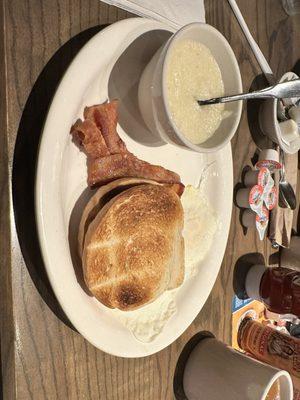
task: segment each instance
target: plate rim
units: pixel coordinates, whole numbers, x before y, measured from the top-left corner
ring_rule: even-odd
[[[58,290],[56,281],[51,272],[53,272],[49,266],[52,261],[48,259],[47,248],[47,242],[44,231],[43,214],[43,209],[41,205],[41,200],[40,196],[42,192],[43,180],[43,170],[42,165],[43,155],[47,149],[45,144],[46,140],[46,132],[51,121],[54,105],[60,95],[59,91],[64,78],[68,73],[72,67],[75,61],[77,62],[86,47],[94,41],[98,41],[101,36],[116,28],[121,26],[132,25],[133,28],[139,25],[147,24],[152,25],[152,29],[157,29],[161,28],[167,30],[174,31],[174,28],[157,21],[138,17],[125,19],[112,24],[102,30],[91,38],[83,47],[74,58],[63,75],[52,99],[50,107],[47,114],[42,132],[38,150],[38,156],[35,181],[35,194],[34,198],[35,204],[35,214],[38,234],[38,238],[47,275],[53,290],[58,301],[71,323],[82,336],[97,348],[115,356],[127,358],[136,358],[148,356],[156,353],[162,350],[178,339],[186,329],[190,326],[201,310],[203,305],[198,311],[192,320],[180,330],[179,334],[165,345],[158,346],[153,351],[145,349],[144,353],[131,351],[129,355],[119,353],[106,348],[105,346],[101,347],[92,337],[82,330],[80,325],[75,322],[73,317],[69,311],[69,307],[65,303],[65,299],[61,295],[60,290]],[[228,240],[232,210],[233,170],[231,145],[230,142],[221,151],[227,152],[226,156],[230,165],[229,177],[230,189],[229,187],[231,207],[228,211],[228,222],[226,228],[226,233],[227,239],[223,245],[221,261],[212,283],[211,288],[206,297],[206,301],[210,294],[221,267],[226,249]]]

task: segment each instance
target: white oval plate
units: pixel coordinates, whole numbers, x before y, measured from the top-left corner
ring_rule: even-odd
[[[49,279],[59,302],[75,328],[90,342],[98,348],[113,355],[125,357],[142,357],[158,352],[176,340],[192,322],[203,306],[215,282],[226,247],[231,217],[233,181],[231,149],[230,144],[217,153],[203,155],[169,145],[158,146],[142,125],[137,115],[132,116],[135,106],[135,94],[138,75],[147,61],[172,29],[160,23],[140,18],[134,18],[117,22],[98,33],[85,45],[69,67],[58,88],[51,105],[44,128],[40,147],[37,171],[36,190],[36,214],[39,237],[43,256]],[[88,192],[86,181],[86,157],[72,142],[69,133],[71,124],[82,114],[84,106],[102,102],[115,95],[121,99],[121,121],[118,130],[130,150],[142,159],[166,167],[179,173],[184,183],[197,185],[203,168],[213,161],[206,186],[209,199],[221,222],[213,241],[213,248],[201,263],[196,277],[186,281],[176,294],[177,313],[171,317],[161,333],[151,343],[143,343],[135,339],[132,333],[119,322],[112,317],[109,310],[86,293],[75,276],[76,256],[71,256],[69,237],[76,236],[76,227],[69,223],[71,218],[78,222],[80,211],[76,214],[73,210],[76,202],[80,210]],[[128,47],[127,56],[119,58]],[[140,138],[140,142],[132,138]]]

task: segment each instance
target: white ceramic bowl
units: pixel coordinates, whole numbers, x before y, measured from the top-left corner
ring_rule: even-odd
[[[267,136],[274,142],[278,144],[284,152],[289,154],[293,154],[299,151],[300,147],[300,139],[297,139],[291,142],[284,140],[280,127],[278,120],[277,114],[278,100],[271,98],[263,100],[259,113],[259,119],[260,127],[263,133]],[[284,82],[290,80],[300,78],[294,72],[288,72],[283,75],[279,82]]]
[[[138,94],[140,111],[146,124],[151,132],[155,135],[159,136],[163,141],[200,152],[208,152],[217,151],[228,143],[233,136],[238,126],[241,117],[242,105],[242,101],[226,103],[224,108],[226,117],[224,117],[219,127],[211,137],[201,144],[195,144],[188,140],[179,130],[173,122],[166,98],[167,93],[166,82],[166,72],[170,51],[177,42],[188,39],[198,41],[208,47],[218,64],[221,72],[226,94],[242,93],[242,84],[240,72],[238,64],[232,49],[227,41],[221,33],[210,25],[202,23],[193,23],[183,27],[168,40],[156,53],[145,69],[140,80]]]

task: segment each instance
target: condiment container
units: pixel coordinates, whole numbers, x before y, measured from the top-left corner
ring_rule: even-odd
[[[266,194],[264,200],[265,203],[268,210],[272,210],[277,205],[278,199],[278,192],[276,187],[274,185]]]
[[[271,173],[272,173],[276,170],[281,168],[281,164],[279,162],[279,156],[278,152],[274,149],[265,149],[261,151],[259,155],[259,159],[255,166],[257,170],[263,167],[264,167],[268,168]]]
[[[238,190],[236,197],[236,202],[239,207],[244,208],[251,208],[254,212],[262,207],[263,200],[262,197],[263,193],[263,189],[260,185],[256,185],[251,188],[243,188]]]
[[[261,265],[254,265],[248,272],[245,278],[245,290],[248,296],[249,297],[263,302],[268,310],[278,314],[292,314],[300,318],[300,272],[288,268],[280,267],[276,267],[272,268]]]
[[[261,361],[278,368],[283,369],[290,373],[293,382],[294,392],[293,400],[300,400],[300,340],[287,334],[278,331],[271,327],[262,324],[247,317],[241,322],[238,332],[238,343],[241,349],[255,358]]]
[[[258,170],[256,169],[247,171],[244,177],[244,185],[248,187],[251,187],[258,184],[259,185],[265,188],[268,188],[273,186],[274,184],[274,180],[272,179],[270,171],[265,167],[263,167]]]
[[[260,240],[263,240],[268,226],[269,220],[269,211],[265,206],[261,206],[263,207],[261,208],[256,216],[256,218],[255,222],[256,228],[259,234]]]

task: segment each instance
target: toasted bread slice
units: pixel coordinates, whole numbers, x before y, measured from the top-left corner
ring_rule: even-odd
[[[91,198],[86,205],[82,215],[79,227],[78,236],[78,250],[80,257],[82,257],[85,235],[88,228],[90,224],[94,219],[98,213],[106,203],[118,194],[127,189],[137,185],[149,183],[155,185],[159,185],[160,183],[151,180],[136,178],[121,178],[99,188],[96,192]],[[184,189],[184,185],[180,183],[173,184],[163,184],[169,187],[174,190],[180,197]]]
[[[182,235],[183,223],[183,211],[179,196],[171,188],[155,184],[143,184],[127,189],[114,197],[104,205],[90,224],[85,235],[82,259],[85,282],[96,298],[108,307],[124,310],[132,310],[142,306],[154,300],[166,290],[177,287],[182,283],[184,276],[184,244]]]

